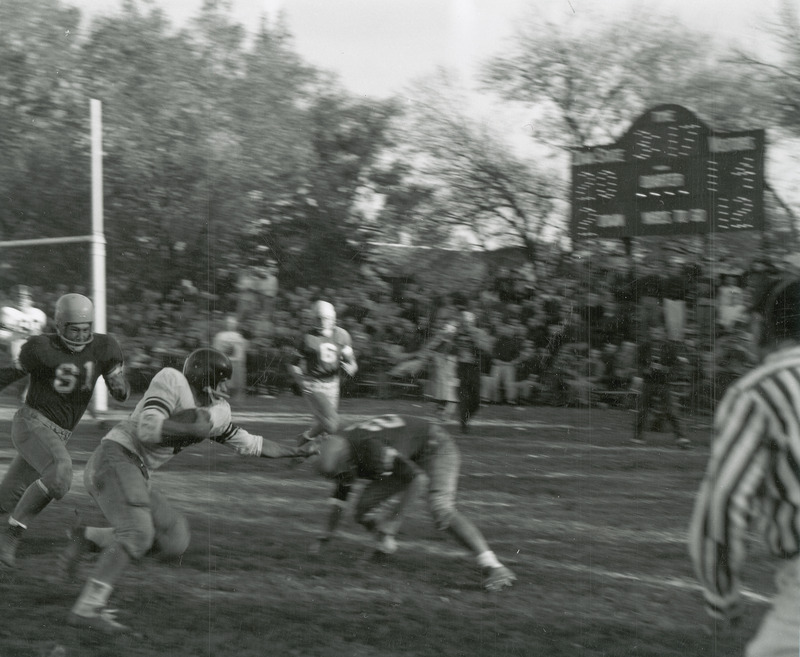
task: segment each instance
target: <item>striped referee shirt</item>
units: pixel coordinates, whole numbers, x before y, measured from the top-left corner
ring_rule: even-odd
[[[730,387],[719,404],[714,421],[714,437],[709,464],[696,500],[689,534],[690,552],[696,575],[705,589],[706,601],[711,608],[724,612],[737,602],[739,594],[739,575],[745,556],[745,534],[756,514],[770,550],[776,557],[791,558],[800,554],[800,345],[774,351],[765,361]]]

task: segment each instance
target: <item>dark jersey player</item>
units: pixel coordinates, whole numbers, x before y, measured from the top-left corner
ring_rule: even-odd
[[[455,507],[460,461],[460,453],[454,441],[439,423],[411,416],[383,415],[355,424],[321,442],[317,467],[321,474],[337,482],[331,498],[333,503],[325,531],[311,549],[317,551],[331,538],[339,522],[343,508],[357,479],[369,479],[356,505],[355,517],[358,522],[377,535],[379,552],[391,553],[396,550],[395,538],[404,509],[413,498],[417,488],[426,482],[428,507],[438,529],[448,531],[458,542],[471,551],[484,574],[484,588],[493,592],[511,586],[516,577],[510,570],[501,564],[478,528]],[[385,514],[380,514],[379,507],[391,499],[399,497],[399,501]]]
[[[87,297],[77,294],[66,294],[58,299],[55,310],[56,333],[33,336],[22,346],[17,365],[0,370],[0,389],[29,374],[31,380],[24,404],[13,417],[12,440],[17,452],[0,484],[0,511],[8,514],[7,525],[0,532],[0,568],[14,568],[17,545],[25,529],[52,500],[62,499],[70,489],[72,478],[72,462],[67,447],[67,441],[89,405],[98,378],[103,375],[112,398],[122,402],[128,398],[130,389],[123,370],[124,361],[121,348],[114,337],[93,333],[93,304]]]

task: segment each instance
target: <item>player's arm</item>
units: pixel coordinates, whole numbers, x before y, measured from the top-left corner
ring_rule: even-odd
[[[254,456],[273,459],[284,458],[306,458],[316,453],[318,449],[314,442],[310,441],[300,446],[285,446],[256,434],[252,434],[243,428],[232,423],[220,434],[212,436],[213,441],[228,446],[242,456]]]
[[[106,353],[104,371],[103,376],[110,394],[117,401],[122,402],[127,400],[130,395],[130,384],[125,375],[124,366],[124,356],[121,347],[115,338],[108,336],[108,343],[105,351]]]
[[[104,375],[104,379],[112,398],[119,402],[124,402],[129,398],[131,390],[129,381],[125,375],[123,364],[119,363],[109,372]]]
[[[291,351],[290,358],[287,367],[289,373],[292,377],[296,385],[303,390],[305,389],[305,376],[307,369],[307,363],[302,351],[304,344],[305,336],[299,348],[296,345]]]
[[[352,342],[349,333],[343,329],[340,329],[340,333],[342,341],[341,356],[341,369],[349,376],[355,376],[358,370],[358,366],[352,346]]]
[[[252,434],[232,421],[230,406],[226,400],[221,400],[208,407],[212,425],[210,438],[215,442],[225,445],[243,456],[253,456],[267,458],[289,458],[300,457],[305,458],[317,452],[316,443],[307,443],[301,446],[284,446],[256,434]]]
[[[25,371],[17,367],[11,366],[9,367],[0,368],[0,389],[3,389],[27,375]]]
[[[696,575],[703,587],[707,613],[717,619],[729,619],[737,615],[740,598],[740,573],[745,557],[745,537],[752,514],[755,497],[769,463],[769,454],[762,442],[770,421],[758,398],[752,393],[741,395],[732,391],[723,398],[716,412],[715,435],[712,453],[702,485],[696,498],[689,533],[689,548]]]

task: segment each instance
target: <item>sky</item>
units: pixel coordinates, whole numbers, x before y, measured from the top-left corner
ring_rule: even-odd
[[[440,66],[456,71],[468,82],[473,79],[479,64],[506,48],[518,22],[531,14],[544,14],[556,18],[586,14],[590,5],[601,6],[604,13],[620,13],[643,4],[638,0],[482,0],[230,0],[234,20],[248,27],[257,28],[261,16],[275,17],[279,11],[283,12],[299,53],[309,63],[338,73],[345,86],[356,95],[383,97],[399,93],[414,80],[432,74]],[[755,44],[759,37],[758,26],[773,16],[781,0],[649,0],[646,5],[679,16],[685,22],[723,38]],[[203,0],[150,0],[151,4],[162,7],[178,26],[199,12]],[[64,0],[91,15],[117,11],[121,0]],[[800,8],[800,0],[790,0]]]

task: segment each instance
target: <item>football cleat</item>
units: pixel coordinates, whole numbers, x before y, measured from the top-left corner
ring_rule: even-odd
[[[116,616],[117,610],[104,607],[89,615],[81,615],[74,612],[70,612],[68,620],[69,625],[79,628],[86,628],[101,632],[108,635],[115,635],[131,633],[132,629],[116,620]]]
[[[85,555],[95,546],[89,539],[85,537],[84,528],[81,524],[77,523],[67,530],[68,543],[66,547],[59,556],[57,562],[58,572],[61,579],[66,582],[74,580]]]
[[[484,575],[483,588],[487,591],[495,592],[511,586],[517,578],[511,570],[501,565],[497,567],[491,568],[485,571]]]

